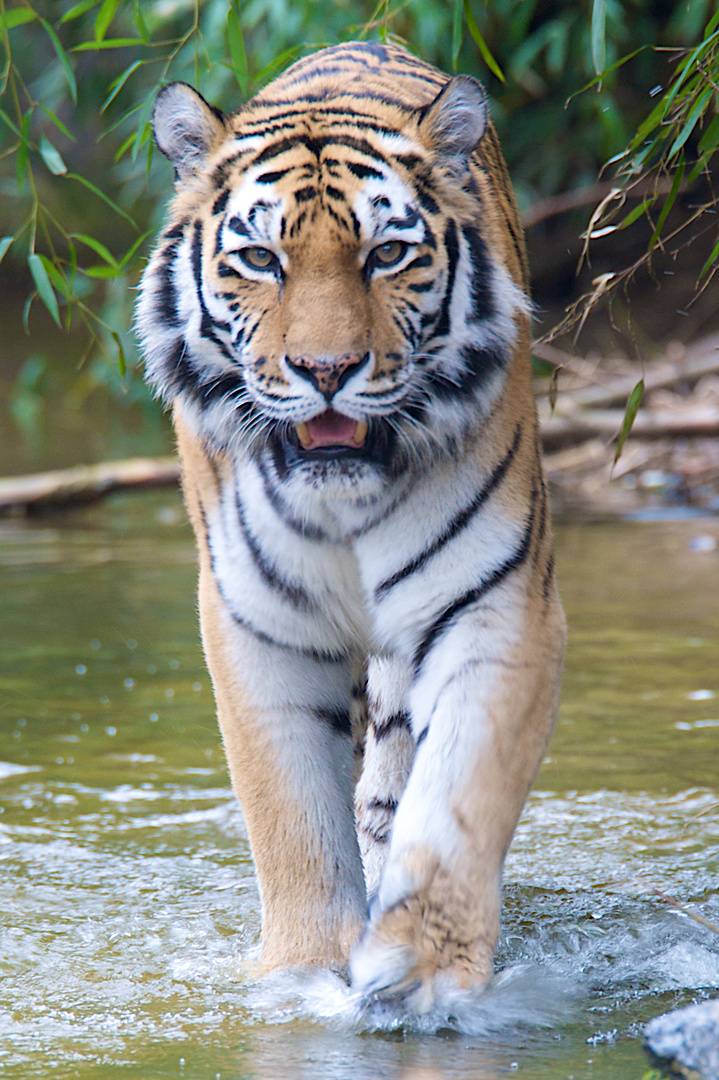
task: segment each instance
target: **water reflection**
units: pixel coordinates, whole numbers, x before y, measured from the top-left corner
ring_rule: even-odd
[[[558,730],[508,858],[498,979],[488,995],[450,996],[420,1021],[387,1004],[360,1002],[340,980],[326,972],[289,973],[258,981],[252,968],[259,934],[259,906],[242,817],[229,788],[197,637],[192,541],[172,499],[156,496],[124,501],[39,529],[18,525],[0,527],[0,865],[0,1064],[11,1077],[115,1076],[319,1080],[454,1080],[468,1078],[589,1076],[637,1080],[645,1068],[637,1037],[641,1022],[663,1009],[711,994],[719,989],[719,938],[659,898],[656,888],[718,923],[719,813],[715,791],[719,744],[717,551],[691,548],[693,524],[574,527],[560,534],[560,567],[572,633],[565,695]],[[703,521],[699,532],[719,535],[717,523]]]

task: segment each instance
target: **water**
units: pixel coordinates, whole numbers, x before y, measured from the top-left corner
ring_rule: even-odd
[[[570,648],[560,722],[508,858],[497,981],[487,994],[449,999],[443,1011],[418,1019],[357,999],[339,979],[325,972],[258,979],[253,966],[259,934],[258,899],[242,816],[229,787],[196,631],[194,545],[175,493],[121,498],[79,515],[39,524],[0,523],[0,1068],[8,1077],[176,1077],[188,1080],[377,1080],[487,1080],[515,1075],[533,1080],[639,1080],[648,1067],[641,1048],[641,1023],[658,1013],[719,991],[719,937],[686,915],[689,909],[719,924],[719,798],[716,773],[719,760],[719,523],[715,520],[567,525],[559,532],[559,571],[570,624]]]

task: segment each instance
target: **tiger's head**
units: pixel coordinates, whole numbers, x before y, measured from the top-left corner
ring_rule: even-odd
[[[280,79],[235,113],[225,117],[185,83],[170,84],[159,92],[153,119],[156,142],[175,167],[176,195],[168,224],[145,272],[137,310],[148,378],[168,402],[177,401],[196,432],[215,446],[270,459],[278,477],[339,492],[373,489],[441,454],[455,453],[461,440],[481,423],[496,396],[518,337],[518,322],[528,311],[522,284],[509,270],[496,209],[486,197],[481,160],[473,154],[487,128],[487,104],[480,83],[464,75],[450,80],[426,65],[425,103],[411,108],[388,95],[363,94],[361,81],[320,80],[288,96]]]

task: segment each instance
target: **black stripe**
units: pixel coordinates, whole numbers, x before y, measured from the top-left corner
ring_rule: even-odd
[[[288,174],[292,169],[283,169],[264,173],[257,177],[255,182],[262,184],[273,184]]]
[[[266,467],[265,462],[260,459],[257,463],[263,482],[264,491],[268,500],[282,522],[292,531],[308,540],[324,542],[329,542],[330,539],[322,529],[307,522],[294,517],[281,495],[275,488]]]
[[[534,505],[537,493],[535,488],[532,493],[531,506],[522,537],[514,553],[481,583],[458,598],[445,608],[424,633],[413,659],[415,671],[418,672],[426,656],[436,641],[446,630],[454,617],[483,597],[522,565],[526,558],[531,544],[535,521]]]
[[[398,804],[397,800],[390,798],[385,800],[374,798],[367,805],[367,810],[382,810],[393,815],[397,808]]]
[[[483,487],[469,504],[452,518],[443,533],[417,556],[397,572],[377,586],[373,593],[377,601],[393,587],[419,569],[469,524],[471,520],[492,493],[502,482],[515,456],[520,444],[522,431],[521,425],[517,424],[513,440],[506,454],[495,467],[492,473]]]
[[[213,216],[221,213],[225,210],[230,194],[230,190],[228,187],[218,195],[213,204],[212,211]]]
[[[362,180],[370,178],[384,180],[385,178],[384,174],[378,170],[370,166],[360,163],[358,163],[347,160],[342,163],[353,175]]]
[[[394,731],[404,728],[411,732],[411,726],[409,714],[405,710],[400,710],[386,718],[379,724],[373,717],[372,722],[375,740],[379,742],[381,741]]]
[[[438,321],[434,332],[435,336],[445,336],[450,330],[450,309],[454,287],[456,268],[458,257],[458,243],[457,230],[454,223],[451,219],[447,224],[444,235],[444,241],[447,254],[447,281]]]
[[[348,710],[337,707],[318,707],[313,710],[316,717],[320,720],[326,723],[338,734],[345,736],[351,735],[351,718]]]
[[[419,734],[414,742],[417,749],[427,737],[429,729],[429,725],[428,724]]]
[[[247,524],[238,490],[235,494],[235,502],[238,520],[242,534],[255,566],[264,583],[275,592],[279,593],[292,604],[302,608],[306,611],[316,609],[316,604],[307,592],[300,584],[291,582],[281,576],[275,567],[268,561],[257,540],[250,530]]]
[[[226,610],[235,623],[263,643],[279,649],[286,650],[305,657],[319,663],[336,664],[347,662],[350,658],[349,650],[339,651],[332,651],[294,644],[279,640],[255,626],[232,608],[224,591],[221,579],[216,571],[215,558],[210,541],[211,537],[209,531],[207,534],[213,573],[221,597]]]
[[[494,300],[491,288],[491,269],[485,242],[477,228],[466,226],[462,231],[469,248],[472,264],[471,291],[474,316],[481,321],[491,318],[495,312]]]

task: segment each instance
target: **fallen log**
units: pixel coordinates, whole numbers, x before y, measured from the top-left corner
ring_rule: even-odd
[[[178,483],[180,474],[179,461],[173,457],[157,458],[137,458],[53,471],[25,476],[0,479],[0,516],[31,516],[47,514],[62,509],[95,502],[114,492],[125,489],[138,489],[174,485]]]
[[[649,439],[685,437],[689,438],[712,437],[719,435],[719,407],[711,405],[682,409],[644,409],[639,411],[633,423],[631,437]],[[568,416],[556,415],[543,419],[541,425],[542,441],[545,451],[555,450],[596,438],[615,440],[622,428],[625,411],[616,409],[578,410]]]

